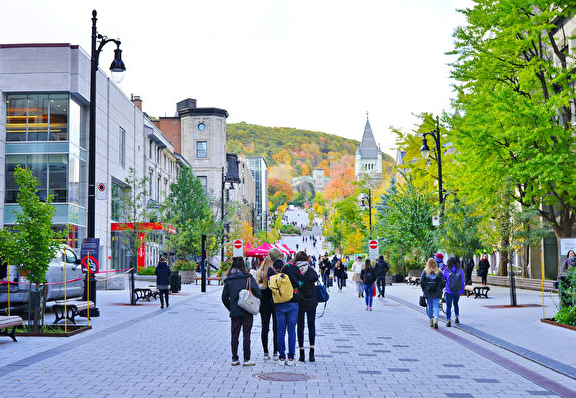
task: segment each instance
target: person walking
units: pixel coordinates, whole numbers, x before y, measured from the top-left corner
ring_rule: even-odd
[[[293,297],[290,301],[283,303],[274,303],[276,315],[278,332],[277,333],[277,344],[280,364],[290,366],[295,365],[296,326],[298,318],[299,308],[298,304],[299,300],[298,290],[304,277],[295,265],[288,264],[284,264],[280,250],[276,248],[272,248],[268,254],[273,261],[272,265],[268,271],[268,278],[277,273],[285,273],[289,278],[294,291]],[[286,346],[285,342],[286,332],[288,333],[288,360],[286,360]]]
[[[562,273],[567,273],[571,268],[576,267],[576,254],[573,250],[569,250],[566,257],[567,257],[563,264],[562,269]]]
[[[454,304],[455,323],[459,325],[459,305],[458,305],[461,294],[464,292],[465,282],[464,274],[460,266],[460,260],[456,257],[450,257],[447,263],[447,267],[444,272],[445,286],[446,308],[447,327],[451,327],[451,308]]]
[[[478,273],[481,278],[481,282],[482,286],[486,286],[487,284],[487,275],[490,268],[490,263],[489,263],[487,254],[484,254],[479,262],[478,267]]]
[[[443,255],[442,253],[437,253],[435,256],[435,260],[439,269],[443,272],[445,270],[446,266],[446,265],[443,261],[444,256]]]
[[[318,280],[318,275],[309,263],[305,252],[301,251],[296,254],[295,259],[295,263],[303,277],[303,280],[298,293],[300,299],[298,304],[299,310],[297,324],[297,335],[299,347],[299,362],[305,362],[304,335],[304,323],[306,318],[308,329],[308,338],[310,347],[309,354],[309,362],[315,362],[314,352],[315,342],[315,324],[316,310],[318,302],[315,285]]]
[[[229,310],[229,314],[231,319],[231,336],[232,366],[240,365],[238,353],[239,337],[241,328],[243,332],[243,366],[255,366],[254,362],[250,360],[251,355],[250,346],[250,335],[253,323],[253,315],[243,309],[238,305],[239,295],[240,291],[247,288],[248,282],[253,295],[259,298],[261,297],[261,291],[256,281],[246,268],[243,257],[233,257],[231,266],[226,273],[222,295],[222,301],[225,307]]]
[[[353,264],[351,268],[352,273],[353,271],[353,276],[352,280],[356,283],[357,293],[359,298],[363,297],[364,293],[363,288],[363,283],[361,277],[361,272],[364,265],[362,260],[362,256],[358,256]]]
[[[363,288],[365,296],[366,310],[372,311],[373,294],[374,284],[376,278],[374,270],[369,259],[366,259],[365,264],[361,271],[361,277],[363,284]]]
[[[378,297],[385,297],[386,275],[389,269],[388,263],[384,259],[382,255],[381,255],[376,263],[374,268],[374,272],[376,277],[376,284],[378,291]]]
[[[165,303],[167,308],[169,305],[169,298],[170,272],[171,274],[170,268],[167,263],[166,259],[163,255],[160,259],[155,271],[156,277],[156,285],[159,292],[161,307],[163,309]]]
[[[345,281],[347,278],[347,271],[341,260],[338,260],[336,263],[334,273],[335,278],[337,279],[337,283],[339,291],[342,291],[342,287],[345,286]]]
[[[475,265],[474,262],[473,258],[470,254],[469,259],[465,260],[465,285],[472,285],[472,272]]]
[[[270,359],[268,347],[268,337],[270,329],[270,320],[272,317],[273,337],[273,360],[278,360],[277,337],[277,323],[275,309],[271,291],[268,287],[268,271],[273,262],[269,256],[266,256],[264,260],[258,269],[256,279],[261,291],[260,311],[261,323],[261,339],[265,361]]]
[[[420,282],[421,288],[427,301],[427,312],[429,319],[430,326],[438,329],[439,305],[445,283],[443,273],[438,267],[437,263],[434,258],[429,258],[426,263],[426,265],[421,275]]]
[[[322,277],[323,282],[326,288],[329,290],[330,284],[329,286],[329,281],[331,268],[331,264],[329,259],[328,258],[328,253],[324,254],[323,258],[320,264],[320,269]]]

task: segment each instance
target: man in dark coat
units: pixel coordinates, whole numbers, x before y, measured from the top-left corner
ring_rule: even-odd
[[[324,285],[328,288],[329,288],[329,279],[331,268],[331,264],[327,254],[325,254],[320,264],[320,269],[322,276]]]
[[[471,256],[465,260],[465,284],[468,285],[472,285],[472,274],[475,264],[472,256]]]
[[[378,291],[378,297],[385,297],[385,289],[386,283],[385,278],[387,273],[389,269],[389,265],[384,259],[382,255],[381,255],[375,265],[374,270],[376,278],[376,284]]]
[[[159,292],[161,307],[163,310],[164,306],[164,300],[167,308],[169,305],[169,298],[170,272],[171,274],[170,268],[167,263],[166,259],[163,255],[160,259],[155,271],[157,288]]]

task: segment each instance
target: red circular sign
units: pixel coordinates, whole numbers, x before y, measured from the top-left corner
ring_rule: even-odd
[[[377,249],[378,247],[378,242],[375,240],[370,240],[369,243],[369,247],[372,249]]]
[[[240,240],[235,240],[233,243],[234,248],[238,249],[242,248],[242,241]]]

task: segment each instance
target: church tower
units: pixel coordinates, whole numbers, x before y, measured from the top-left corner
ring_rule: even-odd
[[[379,183],[382,177],[382,154],[379,145],[377,145],[371,128],[367,113],[367,119],[361,143],[357,148],[355,159],[355,175],[358,182],[364,178],[367,180],[377,180],[374,182]]]

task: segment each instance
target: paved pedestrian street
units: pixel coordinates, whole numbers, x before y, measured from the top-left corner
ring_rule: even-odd
[[[574,332],[538,322],[541,308],[491,309],[488,304],[506,304],[507,289],[493,287],[491,299],[460,298],[462,328],[446,328],[442,321],[438,330],[430,328],[423,310],[416,306],[419,290],[405,285],[388,286],[385,299],[375,297],[374,312],[365,311],[364,301],[356,296],[354,286],[350,283],[342,293],[333,288],[325,313],[317,321],[316,363],[299,363],[294,367],[284,367],[272,361],[263,362],[260,340],[260,318],[256,316],[252,333],[252,358],[257,362],[254,367],[230,366],[229,316],[220,299],[221,286],[209,285],[207,293],[200,293],[200,285],[183,285],[183,292],[171,296],[170,308],[161,310],[157,301],[140,303],[135,307],[127,305],[128,291],[98,291],[98,302],[102,317],[91,319],[92,330],[67,338],[22,337],[15,343],[6,337],[1,338],[0,397],[287,397],[521,397],[576,397],[576,353]],[[519,291],[520,304],[538,304],[539,293]],[[269,381],[260,378],[307,375],[306,381]],[[549,368],[554,363],[562,367],[562,374]],[[536,355],[540,362],[528,359],[528,352]],[[513,353],[512,349],[523,350],[524,357]],[[270,373],[288,373],[277,375],[262,375]],[[322,314],[323,304],[317,311]]]

